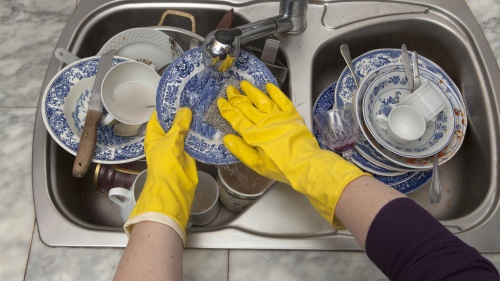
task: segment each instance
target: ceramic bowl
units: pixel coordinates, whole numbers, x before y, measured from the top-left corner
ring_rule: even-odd
[[[41,104],[42,117],[47,130],[51,136],[60,146],[73,155],[77,152],[90,99],[90,95],[94,82],[96,73],[99,63],[99,57],[89,57],[70,64],[57,73],[49,83],[43,94]],[[130,162],[144,157],[144,152],[143,137],[122,137],[115,134],[112,127],[99,124],[97,132],[97,141],[96,148],[94,153],[93,162],[104,164],[114,164]],[[126,58],[115,57],[113,61],[113,66],[130,60]]]
[[[361,84],[371,82],[363,93],[362,105],[363,117],[364,122],[371,134],[375,137],[376,141],[389,150],[398,155],[411,158],[422,158],[431,156],[442,150],[451,140],[455,126],[455,121],[452,108],[454,103],[447,99],[444,110],[438,114],[435,122],[428,122],[424,134],[418,139],[402,144],[395,142],[381,126],[377,123],[377,119],[381,116],[387,118],[391,111],[405,98],[411,94],[405,72],[400,70],[394,70],[378,76],[372,80],[366,78]],[[428,75],[421,80],[428,80],[436,90],[441,91],[438,85],[434,84],[437,79],[433,79],[432,74]],[[366,85],[360,85],[360,89],[364,89]],[[431,80],[426,79],[430,76]]]
[[[114,36],[105,43],[98,53],[99,56],[112,49],[116,49],[116,55],[139,61],[151,66],[156,70],[157,70],[170,63],[184,52],[180,45],[168,35],[158,30],[150,28],[133,28],[120,32]]]
[[[261,61],[251,54],[242,50],[232,68],[226,72],[222,73],[211,74],[202,63],[202,57],[201,46],[186,52],[172,63],[162,75],[157,91],[156,102],[156,107],[158,118],[163,129],[168,132],[177,111],[181,107],[190,107],[193,112],[193,120],[185,139],[185,149],[192,157],[201,162],[216,165],[225,165],[240,162],[237,158],[229,152],[222,142],[223,133],[217,129],[203,121],[203,115],[218,95],[226,82],[235,78],[239,81],[246,80],[262,90],[266,89],[265,84],[269,82],[277,85],[276,80],[267,67]]]

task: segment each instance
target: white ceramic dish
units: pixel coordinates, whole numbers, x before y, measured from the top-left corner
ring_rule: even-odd
[[[423,136],[416,140],[403,144],[398,144],[390,138],[387,131],[380,127],[377,123],[378,116],[383,116],[387,117],[392,110],[397,107],[400,101],[411,94],[404,71],[394,70],[378,76],[372,81],[369,79],[362,82],[359,89],[365,89],[363,83],[371,82],[363,93],[363,101],[362,106],[364,122],[371,134],[375,137],[376,141],[389,150],[398,155],[411,158],[421,158],[431,156],[440,151],[451,141],[455,126],[455,121],[452,108],[459,107],[458,101],[454,100],[454,98],[451,94],[446,101],[445,110],[439,113],[435,122],[429,122]],[[435,82],[427,79],[428,75],[421,80],[428,80],[436,90],[441,90]]]
[[[158,30],[150,28],[133,28],[120,32],[114,36],[105,43],[98,53],[99,56],[112,49],[116,49],[116,55],[143,62],[147,64],[153,63],[155,69],[159,69],[170,63],[184,52],[180,45],[168,35]]]
[[[57,73],[49,83],[43,94],[41,110],[44,123],[51,137],[63,148],[71,154],[76,155],[90,99],[90,93],[94,83],[95,77],[99,62],[99,57],[90,57],[75,62],[67,66]],[[112,126],[104,126],[99,123],[97,134],[97,142],[93,162],[104,164],[114,164],[130,162],[144,157],[144,152],[143,137],[122,137],[115,134]],[[113,66],[131,60],[124,58],[114,57]]]

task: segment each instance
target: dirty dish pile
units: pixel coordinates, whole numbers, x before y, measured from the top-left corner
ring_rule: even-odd
[[[96,148],[93,152],[92,162],[97,163],[94,179],[98,191],[105,194],[120,208],[123,219],[128,216],[142,186],[133,181],[145,177],[144,167],[137,170],[122,169],[121,166],[140,162],[144,157],[144,134],[139,134],[139,128],[144,128],[155,109],[163,130],[168,131],[179,107],[186,106],[193,110],[193,121],[185,140],[185,150],[199,162],[222,167],[218,179],[215,169],[210,175],[199,171],[199,189],[196,194],[191,213],[191,224],[204,225],[214,221],[219,211],[219,189],[226,211],[240,212],[264,193],[274,181],[260,176],[249,169],[237,169],[242,164],[226,148],[222,142],[223,133],[202,118],[227,84],[238,86],[240,81],[247,80],[263,90],[268,82],[277,84],[276,79],[263,62],[249,52],[241,51],[233,67],[223,74],[207,71],[201,60],[201,48],[196,44],[190,44],[190,50],[185,50],[172,38],[182,36],[192,37],[184,38],[182,42],[203,41],[200,36],[181,29],[172,37],[162,31],[151,28],[133,28],[116,34],[104,44],[96,56],[85,58],[80,58],[63,49],[64,53],[70,56],[71,60],[56,56],[63,63],[67,64],[49,83],[42,98],[42,116],[47,130],[56,143],[75,156],[79,146],[92,92],[98,92],[103,106],[102,118],[98,122]],[[113,63],[102,79],[95,83],[97,70],[100,64],[102,55],[112,50],[114,51]],[[237,181],[249,178],[259,191],[242,189],[244,183]],[[244,204],[234,203],[239,200],[244,200]],[[169,28],[170,33],[178,30]],[[233,177],[238,171],[238,178]]]
[[[401,49],[378,49],[366,53],[353,59],[353,65],[360,85],[356,101],[352,99],[356,86],[350,70],[346,67],[341,74],[338,81],[325,89],[317,99],[313,109],[313,115],[332,109],[335,99],[341,106],[352,104],[356,112],[356,117],[360,132],[351,161],[380,180],[404,193],[414,191],[426,183],[432,176],[433,160],[435,154],[439,165],[446,163],[457,153],[463,142],[467,125],[467,114],[462,95],[448,75],[435,63],[420,55],[416,56],[421,84],[427,86],[426,91],[432,91],[429,113],[424,111],[415,104],[415,100],[420,100],[422,94],[412,92],[406,76],[401,56]],[[403,123],[416,131],[420,128],[419,136],[409,140],[398,138],[388,127],[388,118],[392,111],[402,111],[405,106],[417,111],[416,117],[406,118],[404,122],[399,118],[392,118],[394,124]],[[322,147],[326,148],[320,139],[314,123],[314,134]]]
[[[88,57],[80,60],[68,65],[59,72],[49,83],[43,95],[41,108],[43,120],[49,133],[56,142],[63,148],[71,154],[76,155],[78,148],[84,124],[90,98],[90,94],[94,83],[95,77],[99,63],[99,57]],[[101,123],[98,127],[97,134],[97,142],[94,154],[93,162],[104,164],[113,164],[129,162],[140,159],[144,156],[144,152],[143,137],[124,137],[114,134],[112,126],[106,126]],[[113,61],[113,66],[115,66],[131,60],[125,58],[115,57]]]

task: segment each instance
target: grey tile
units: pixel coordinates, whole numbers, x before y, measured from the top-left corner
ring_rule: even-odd
[[[38,229],[37,227],[33,237],[33,241],[26,270],[25,281],[35,280],[39,281],[48,280],[52,281],[81,280],[90,280],[94,281],[105,280],[111,280],[123,253],[123,249],[107,248],[80,248],[58,247],[51,247],[44,244],[39,237]]]
[[[0,72],[0,107],[37,107],[40,92],[47,67],[53,51],[60,35],[75,7],[76,1],[68,1],[24,0],[20,1],[14,0],[2,0],[0,4],[0,16],[2,23],[0,27]]]
[[[382,273],[368,258],[363,252],[310,251],[265,251],[240,250],[236,251],[230,251],[229,260],[229,281],[252,280],[286,280],[290,281],[307,280],[313,281],[318,280],[388,280]]]
[[[31,165],[32,135],[36,109],[0,109],[0,156],[0,170],[2,181],[2,186],[0,190],[0,238],[0,249],[2,249],[0,256],[0,280],[22,280],[25,269],[33,231],[35,216],[33,204],[33,198],[31,176]]]

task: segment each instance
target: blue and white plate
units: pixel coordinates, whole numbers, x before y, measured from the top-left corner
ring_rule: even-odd
[[[403,145],[397,144],[388,136],[387,132],[378,126],[376,119],[379,115],[387,118],[389,114],[398,104],[402,100],[412,93],[408,84],[405,72],[400,70],[394,70],[383,74],[374,79],[367,88],[364,94],[362,107],[365,124],[370,132],[382,146],[396,154],[406,157],[415,158],[420,158],[432,156],[442,150],[451,140],[455,126],[455,119],[453,115],[453,109],[460,106],[458,101],[452,95],[451,100],[446,100],[446,106],[444,110],[438,114],[435,122],[429,122],[423,135],[418,139]],[[431,85],[438,91],[440,90],[434,81],[430,81]]]
[[[269,82],[277,84],[275,79],[264,63],[248,52],[241,50],[240,54],[232,68],[227,72],[213,75],[203,66],[201,47],[186,52],[169,66],[162,76],[157,90],[156,107],[158,118],[163,129],[168,131],[177,112],[180,107],[190,107],[193,112],[193,120],[185,139],[185,151],[200,162],[216,165],[224,165],[239,162],[237,158],[229,152],[222,142],[223,133],[217,129],[203,121],[203,115],[218,95],[224,84],[229,78],[234,77],[239,81],[247,80],[260,89],[265,90],[265,84]]]
[[[404,174],[405,174],[405,172],[395,171],[379,166],[376,164],[371,162],[361,154],[355,149],[354,148],[352,152],[351,159],[352,163],[356,164],[357,166],[370,173],[382,176],[398,176]]]
[[[455,126],[451,140],[445,148],[439,152],[438,163],[440,165],[448,161],[457,153],[463,142],[467,125],[467,117],[466,110],[463,98],[457,87],[447,74],[433,62],[419,55],[418,61],[421,79],[426,78],[435,82],[449,100],[454,99],[460,104],[453,109],[453,115],[455,119]],[[355,72],[359,79],[367,79],[374,72],[381,74],[385,72],[379,69],[386,69],[389,71],[402,67],[401,56],[401,50],[397,49],[378,49],[366,53],[354,59],[353,61]],[[384,147],[376,141],[366,127],[360,125],[360,130],[365,136],[370,145],[382,156],[395,164],[412,169],[431,169],[433,164],[433,156],[418,158],[405,157],[394,153]],[[355,88],[354,81],[348,69],[345,67],[339,78],[336,89],[337,100],[339,100],[339,104],[352,103],[352,95]],[[361,92],[358,96],[358,102],[363,99]],[[357,112],[358,121],[364,118],[359,119],[361,113]]]
[[[57,73],[49,83],[42,97],[42,118],[49,133],[58,144],[71,154],[76,155],[78,148],[90,99],[90,93],[93,86],[100,56],[82,59],[67,66]],[[116,135],[113,131],[112,126],[105,126],[99,124],[97,134],[97,142],[93,162],[105,164],[116,164],[134,161],[144,157],[143,137],[123,137]],[[129,60],[125,58],[115,57],[113,61],[113,66]]]
[[[357,144],[354,149],[361,155],[366,159],[372,163],[380,167],[390,170],[402,172],[409,172],[414,171],[417,169],[412,169],[398,165],[393,162],[389,160],[378,152],[368,141],[362,133],[358,138]]]
[[[403,172],[386,169],[378,166],[372,162],[366,160],[361,154],[354,150],[352,157],[352,161],[361,168],[366,171],[374,174],[374,177],[401,192],[406,193],[412,192],[425,184],[432,177],[432,171],[419,171]],[[313,115],[327,111],[333,108],[334,103],[335,87],[336,83],[333,83],[322,92],[317,99],[313,107]],[[318,132],[314,124],[313,125],[313,133],[319,144],[322,149],[328,149],[322,142]]]
[[[380,181],[381,181],[392,187],[402,193],[407,194],[416,190],[424,185],[431,179],[432,175],[432,170],[426,170],[424,171],[410,172],[399,176],[391,177],[376,175],[375,173],[374,177]]]

